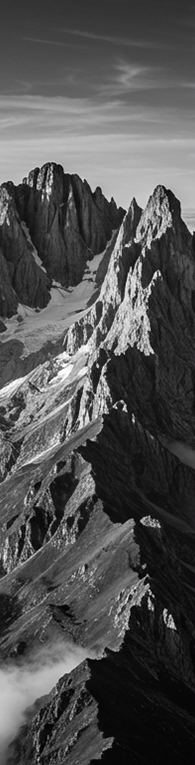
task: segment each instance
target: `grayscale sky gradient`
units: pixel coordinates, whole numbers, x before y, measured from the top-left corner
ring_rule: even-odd
[[[1,60],[0,75],[0,182],[10,179],[18,183],[30,169],[47,161],[60,162],[66,171],[76,172],[88,180],[93,189],[98,183],[109,198],[112,194],[126,208],[134,194],[142,206],[158,182],[170,187],[181,200],[184,207],[194,207],[195,155],[195,4],[189,0],[109,0],[14,0],[6,0],[1,12],[0,41]]]

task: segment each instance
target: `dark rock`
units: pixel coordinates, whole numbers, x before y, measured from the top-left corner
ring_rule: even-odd
[[[2,332],[6,331],[7,328],[5,324],[0,320],[0,333],[4,333]]]
[[[7,263],[5,259],[1,250],[0,251],[0,271],[1,275],[0,290],[0,316],[9,318],[11,316],[16,313],[17,309],[18,301],[17,296],[12,286]]]
[[[55,378],[55,358],[52,369],[41,363],[15,394],[6,398],[0,412],[3,450],[3,469],[0,496],[2,576],[0,585],[7,621],[0,640],[1,657],[8,660],[18,645],[25,646],[25,654],[41,644],[48,645],[71,640],[92,650],[95,657],[81,664],[68,676],[63,676],[48,697],[39,699],[10,749],[8,760],[13,765],[62,763],[87,765],[98,760],[107,763],[159,763],[159,751],[164,761],[182,764],[194,762],[195,634],[194,578],[195,574],[194,536],[195,532],[195,408],[194,404],[195,268],[192,238],[181,218],[179,202],[170,191],[158,185],[142,214],[134,199],[106,253],[97,278],[100,289],[97,300],[80,321],[75,322],[67,333],[64,348],[73,356],[71,363],[76,365],[83,354],[74,355],[82,345],[88,343],[88,372],[58,389],[50,385]],[[99,189],[92,195],[88,186],[75,176],[64,176],[62,169],[51,165],[34,171],[20,189],[24,194],[21,215],[30,229],[27,213],[50,225],[51,244],[58,229],[53,216],[63,196],[69,226],[63,235],[63,247],[72,225],[87,248],[102,248],[102,229],[108,238],[107,220],[116,213],[114,202],[106,203]],[[74,249],[71,264],[66,260],[67,273],[76,275]],[[80,249],[78,268],[82,270],[82,253]],[[105,226],[98,226],[100,210]],[[12,619],[9,612],[12,600],[14,605]],[[62,264],[60,247],[57,257]]]
[[[11,183],[0,186],[0,244],[2,253],[0,253],[2,278],[0,300],[0,309],[1,315],[8,317],[16,313],[18,301],[33,307],[38,306],[42,308],[47,305],[50,298],[49,288],[50,284],[48,277],[36,263],[32,253],[33,245],[29,246],[29,240],[21,224],[15,203],[14,194],[14,188]]]
[[[99,761],[112,765],[120,761],[124,765],[131,761],[141,764],[151,762],[157,764],[159,760],[159,747],[163,758],[173,762],[173,751],[177,762],[181,765],[185,761],[193,763],[195,737],[194,732],[194,692],[189,692],[185,684],[178,686],[174,678],[166,677],[160,670],[154,671],[150,662],[150,651],[148,657],[149,664],[147,668],[142,666],[141,645],[144,639],[142,630],[139,626],[139,617],[137,613],[137,629],[140,634],[140,649],[137,653],[130,629],[126,636],[124,645],[119,654],[108,652],[105,658],[100,661],[87,661],[68,676],[61,679],[56,688],[57,694],[52,693],[45,706],[37,714],[29,725],[23,727],[16,745],[10,746],[9,764],[24,765],[28,756],[28,764],[33,765],[38,755],[40,764],[66,761],[70,765],[78,761],[81,765],[85,765]]]
[[[53,163],[47,163],[41,169],[37,168],[29,173],[28,177],[17,188],[10,182],[1,186],[0,191],[0,244],[2,251],[0,255],[1,274],[2,274],[0,297],[0,315],[8,317],[16,313],[18,301],[33,307],[45,308],[50,298],[51,279],[59,280],[63,286],[75,285],[79,283],[84,273],[86,261],[105,248],[114,227],[119,227],[125,211],[117,208],[113,200],[109,203],[99,188],[93,195],[88,184],[76,175],[65,174],[62,167]],[[35,247],[47,273],[38,265],[34,256]]]
[[[109,203],[105,198],[100,190],[92,193],[87,181],[83,181],[76,175],[65,174],[62,167],[53,163],[46,163],[39,171],[38,167],[30,173],[24,184],[21,184],[17,191],[17,202],[21,217],[26,222],[39,255],[44,264],[50,277],[59,280],[63,286],[75,285],[82,279],[86,262],[105,247],[114,227],[119,227],[125,212],[122,208],[118,210],[113,200]]]

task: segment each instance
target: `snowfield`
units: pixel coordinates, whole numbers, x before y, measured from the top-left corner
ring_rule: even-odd
[[[1,337],[1,343],[4,343],[11,339],[21,340],[24,345],[23,358],[33,352],[37,351],[48,341],[52,341],[58,338],[74,321],[79,319],[86,313],[89,308],[88,303],[96,299],[97,295],[97,286],[95,282],[96,273],[105,251],[95,256],[92,261],[87,261],[86,268],[83,278],[79,285],[65,289],[61,287],[55,280],[50,291],[51,298],[47,306],[43,310],[35,309],[19,304],[17,314],[10,319],[5,321],[7,329]]]

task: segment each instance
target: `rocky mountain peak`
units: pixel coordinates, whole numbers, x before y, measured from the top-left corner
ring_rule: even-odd
[[[4,292],[8,293],[8,282],[11,278],[8,301],[4,307],[9,304],[8,315],[16,310],[17,298],[28,305],[43,308],[50,298],[49,288],[53,279],[65,287],[76,285],[81,281],[88,260],[104,249],[112,234],[113,229],[119,227],[125,212],[106,200],[100,189],[93,194],[88,183],[75,174],[64,173],[63,167],[55,162],[47,162],[41,168],[35,167],[17,188],[11,181],[2,185],[0,191],[0,244],[3,256],[8,263],[9,272],[5,281],[6,265],[3,270]],[[30,288],[26,281],[30,266],[32,275]],[[12,301],[13,295],[11,287],[15,290],[15,295]],[[23,278],[23,286],[20,285],[20,278]],[[17,262],[17,269],[13,268]],[[5,310],[1,313],[6,316]]]
[[[46,201],[49,202],[51,196],[54,204],[59,205],[64,201],[64,194],[67,199],[69,180],[69,175],[65,176],[62,166],[53,162],[47,162],[40,168],[36,168],[30,171],[27,177],[25,178],[20,186],[25,184],[27,197],[28,195],[28,189],[34,189],[35,195],[37,197],[37,203]],[[65,186],[67,190],[65,195]],[[36,191],[40,193],[36,195]]]
[[[46,197],[48,202],[52,194],[52,197],[56,204],[60,203],[62,198],[63,192],[63,168],[59,165],[54,164],[56,163],[46,163],[39,171],[37,176],[36,187],[37,191],[41,190],[43,198]]]
[[[100,207],[86,180],[82,181],[77,174],[64,173],[62,166],[53,162],[44,164],[40,169],[36,169],[29,174],[24,189],[24,201],[21,211],[21,216],[26,222],[39,255],[50,277],[60,281],[65,286],[77,284],[82,277],[87,259],[91,258],[105,247],[112,233],[112,229],[119,226],[125,211],[114,209],[114,213],[102,193]]]
[[[168,227],[177,226],[181,217],[181,208],[180,203],[171,191],[166,189],[163,185],[158,185],[155,189],[153,193],[149,198],[148,202],[140,220],[136,235],[136,239],[145,243],[148,248],[150,245],[153,238],[160,238],[163,233],[165,233]]]
[[[7,381],[6,362],[11,385],[0,389],[0,549],[1,553],[0,604],[0,664],[17,671],[17,685],[30,659],[30,688],[32,684],[33,656],[49,656],[49,665],[57,662],[58,646],[83,646],[87,656],[69,675],[60,663],[60,680],[48,695],[30,697],[26,718],[6,753],[6,762],[12,765],[76,764],[87,765],[98,760],[108,765],[134,763],[159,765],[159,750],[163,762],[194,763],[195,727],[195,550],[195,265],[192,238],[181,217],[180,204],[171,191],[157,185],[143,212],[133,197],[127,213],[105,199],[99,186],[93,193],[88,183],[51,162],[35,169],[19,187],[6,183],[1,190],[0,261],[0,315],[7,317],[21,294],[35,306],[39,284],[39,301],[49,297],[48,274],[59,276],[65,285],[78,285],[63,294],[63,309],[70,318],[56,341],[37,352],[45,318],[55,335],[55,310],[40,312],[26,323],[11,321],[11,340],[7,342],[4,321],[0,323],[0,356],[1,386]],[[21,367],[13,374],[13,345],[22,347]],[[81,312],[80,299],[91,281],[93,286],[92,298]],[[29,355],[25,332],[35,345],[34,359]],[[12,726],[8,744],[16,733]]]
[[[113,387],[117,397],[121,385],[115,385],[114,378],[119,374],[122,361],[122,354],[127,354],[129,367],[132,371],[135,387],[138,387],[143,409],[142,379],[151,378],[147,384],[157,391],[151,404],[150,417],[162,427],[167,427],[166,415],[161,412],[161,403],[157,404],[157,400],[163,400],[165,413],[165,378],[170,380],[170,388],[174,377],[179,381],[182,363],[178,364],[176,348],[172,346],[172,331],[175,339],[179,334],[183,357],[186,358],[181,327],[185,328],[185,333],[190,343],[194,344],[191,332],[194,322],[195,267],[192,249],[192,238],[180,216],[180,206],[173,194],[162,186],[158,186],[150,198],[143,213],[134,199],[125,215],[112,249],[99,296],[99,317],[94,307],[91,312],[90,322],[87,316],[76,330],[76,343],[79,336],[82,344],[84,334],[90,323],[94,325],[92,331],[88,330],[91,366],[81,401],[80,413],[82,425],[90,418],[108,409],[106,403],[113,399]],[[113,353],[120,358],[119,367],[111,374]],[[70,337],[70,347],[73,347],[74,329],[72,326],[68,334],[67,347]],[[175,404],[172,400],[172,423],[176,421]],[[93,381],[95,375],[98,380],[94,402],[93,397],[94,390]],[[150,359],[151,371],[149,376],[145,359]],[[108,382],[108,369],[112,380],[110,394],[110,377]],[[133,399],[137,398],[134,388]]]

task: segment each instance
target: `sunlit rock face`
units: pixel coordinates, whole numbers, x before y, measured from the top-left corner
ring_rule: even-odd
[[[1,468],[0,476],[1,560],[0,600],[3,617],[0,623],[0,659],[10,666],[29,660],[32,650],[65,639],[83,646],[94,655],[61,679],[49,695],[37,701],[7,753],[9,765],[65,765],[89,765],[93,762],[159,764],[159,751],[166,762],[194,763],[195,671],[194,541],[195,527],[195,422],[194,408],[195,266],[192,237],[181,218],[179,201],[163,185],[156,188],[143,212],[134,198],[108,246],[107,220],[118,215],[114,203],[106,203],[99,188],[92,196],[88,186],[75,176],[64,176],[62,169],[50,164],[34,171],[20,188],[16,206],[24,205],[21,215],[45,267],[58,227],[54,221],[63,199],[64,243],[73,227],[88,249],[105,247],[105,252],[97,267],[95,300],[63,335],[62,345],[23,377],[0,390]],[[45,220],[52,234],[47,250],[44,237],[35,243],[36,232],[45,231]],[[98,221],[100,210],[104,221],[104,245]],[[73,250],[72,266],[67,262],[67,274],[77,268]],[[38,222],[33,233],[30,218]],[[78,249],[78,270],[83,257]],[[60,238],[58,265],[61,260]]]
[[[70,328],[65,342],[70,351],[83,342],[87,331],[90,348],[90,366],[82,397],[80,412],[82,424],[102,411],[108,411],[109,402],[121,397],[121,389],[128,407],[139,416],[145,416],[145,426],[152,428],[154,433],[166,433],[175,438],[186,439],[194,445],[194,401],[195,317],[194,312],[195,266],[192,238],[180,216],[180,205],[172,194],[160,185],[155,190],[140,218],[135,231],[128,230],[128,237],[123,233],[131,216],[131,206],[123,221],[109,261],[108,269],[98,297],[98,302],[91,308],[91,323],[88,315],[79,323]],[[101,306],[101,317],[97,320],[96,305]]]
[[[114,238],[111,244],[107,247],[104,255],[96,274],[97,286],[101,286],[97,301],[93,305],[90,313],[88,312],[85,317],[71,326],[64,342],[64,346],[71,354],[90,338],[90,350],[92,351],[97,348],[108,333],[117,310],[123,299],[126,280],[131,264],[134,263],[137,255],[137,249],[134,244],[134,240],[136,229],[142,210],[137,204],[134,198],[131,203],[128,211],[124,217],[118,233]]]

